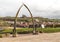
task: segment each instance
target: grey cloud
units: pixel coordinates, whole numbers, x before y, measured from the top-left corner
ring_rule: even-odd
[[[4,0],[0,0],[0,16],[15,16],[15,15],[19,7],[20,7],[21,4],[17,0],[6,0],[4,1]],[[38,8],[37,5],[32,5],[32,3],[31,4],[30,3],[29,4],[26,4],[29,8],[30,9],[33,15],[33,16],[41,16],[41,17],[47,17],[47,18],[60,18],[60,10],[43,10],[40,7]],[[25,14],[26,16],[30,16],[29,13],[24,7],[21,9],[21,12],[19,13],[19,16],[21,16],[21,14]],[[31,5],[32,5],[32,6]]]

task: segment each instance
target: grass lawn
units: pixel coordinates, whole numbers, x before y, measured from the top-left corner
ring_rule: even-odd
[[[36,32],[37,31],[40,31],[38,32],[43,31],[45,33],[49,33],[60,32],[60,28],[44,28],[40,29],[42,28],[37,28]],[[20,34],[31,33],[33,32],[33,28],[18,28],[17,27],[16,32]],[[13,33],[13,29],[6,29],[1,32],[5,33]]]
[[[38,28],[35,30],[40,32],[43,31],[45,33],[51,33],[60,32],[60,28]],[[16,28],[16,32],[19,34],[25,34],[32,33],[33,32],[33,28]],[[13,29],[8,28],[10,29],[5,29],[1,31],[0,32],[0,38],[2,38],[2,34],[9,34],[7,33],[12,34],[13,33]]]
[[[39,31],[43,31],[45,33],[49,33],[60,32],[60,28],[42,28],[44,29],[39,28],[37,30]]]

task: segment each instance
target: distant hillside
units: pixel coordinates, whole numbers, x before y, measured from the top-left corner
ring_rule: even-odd
[[[49,21],[53,21],[60,22],[60,19],[52,19],[40,17],[34,17],[34,20],[37,19],[40,21],[47,21],[45,22]],[[15,19],[15,17],[0,17],[0,20],[7,21],[14,21]],[[20,21],[31,21],[31,17],[23,17],[25,18],[21,17],[18,17],[17,20]]]

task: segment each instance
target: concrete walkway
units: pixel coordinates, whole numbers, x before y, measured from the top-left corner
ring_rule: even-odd
[[[58,33],[43,33],[38,35],[26,34],[27,35],[23,34],[25,35],[20,35],[16,37],[15,38],[11,37],[0,38],[0,42],[60,42],[60,32]]]

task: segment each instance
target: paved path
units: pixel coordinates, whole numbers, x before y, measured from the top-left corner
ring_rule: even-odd
[[[19,36],[15,38],[11,37],[4,38],[0,38],[0,42],[60,42],[60,33],[41,33],[43,34],[35,35],[31,35],[33,34],[27,35],[29,34],[25,35],[19,35]]]

